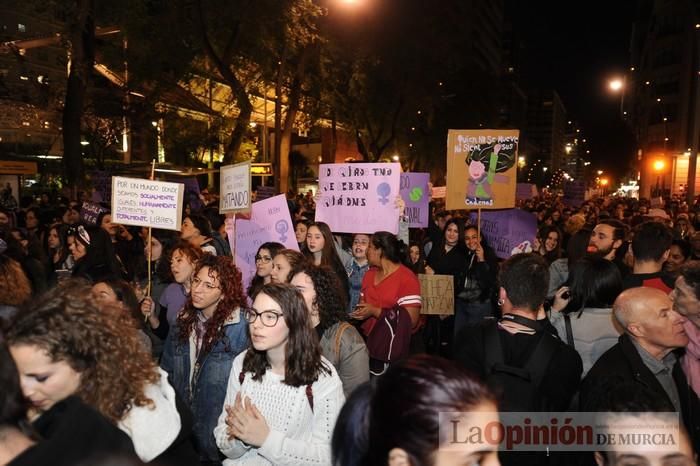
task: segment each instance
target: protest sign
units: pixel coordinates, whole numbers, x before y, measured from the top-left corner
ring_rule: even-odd
[[[569,207],[578,207],[584,203],[586,199],[586,185],[584,181],[569,181],[564,184],[563,189],[563,195],[562,202]]]
[[[112,216],[114,223],[174,230],[180,230],[183,203],[184,185],[180,183],[174,183],[122,177],[112,177]]]
[[[326,222],[334,233],[373,233],[377,231],[387,231],[397,234],[399,210],[395,202],[399,192],[401,166],[397,163],[354,163],[352,164],[321,164],[319,168],[319,190],[320,196],[316,206],[316,221]]]
[[[259,186],[256,190],[256,201],[264,200],[272,197],[276,195],[276,191],[275,187],[271,186]]]
[[[97,220],[100,214],[109,210],[97,204],[88,201],[82,203],[80,214],[82,220],[84,224],[91,225],[97,225]]]
[[[481,226],[480,230],[482,235],[493,249],[498,257],[504,259],[518,252],[526,252],[532,247],[537,231],[537,221],[535,215],[529,212],[517,209],[502,210],[481,212]],[[476,224],[477,220],[476,214],[472,213],[471,218],[472,223]]]
[[[299,250],[285,195],[279,195],[252,204],[251,220],[236,219],[235,226],[235,262],[242,274],[244,287],[248,286],[256,271],[255,262],[255,256],[260,245],[266,242],[278,242],[290,249]]]
[[[531,199],[537,196],[538,194],[537,188],[535,184],[529,183],[517,183],[516,190],[516,200],[526,200]]]
[[[219,210],[221,213],[230,212],[234,213],[250,211],[251,205],[251,174],[250,170],[251,162],[247,161],[238,164],[222,167],[220,171],[221,175],[220,192],[220,205]]]
[[[111,203],[111,193],[112,176],[109,172],[96,170],[91,173],[90,180],[94,190],[92,194],[92,201],[96,203],[100,202]]]
[[[405,203],[405,216],[408,217],[409,228],[423,228],[428,226],[429,183],[430,173],[401,173],[400,178],[400,194]]]
[[[519,130],[512,130],[487,129],[485,130],[449,130],[447,150],[447,171],[449,175],[447,182],[446,209],[453,210],[467,208],[496,209],[511,208],[515,207],[515,192],[517,169]]]
[[[432,198],[437,199],[445,198],[446,196],[446,186],[443,186],[439,187],[433,187],[432,190]]]
[[[435,275],[419,274],[418,277],[421,288],[421,295],[422,301],[421,314],[442,315],[454,315],[454,277],[451,275]]]

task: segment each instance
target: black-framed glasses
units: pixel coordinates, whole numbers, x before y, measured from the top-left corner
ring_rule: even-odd
[[[256,255],[255,258],[255,262],[261,262],[265,264],[269,263],[272,261],[272,257],[268,256],[264,256]]]
[[[260,317],[262,324],[267,327],[274,327],[277,323],[279,319],[283,314],[274,310],[267,310],[259,312],[252,308],[248,308],[243,310],[242,314],[244,318],[247,322],[251,324],[255,322],[258,317]]]

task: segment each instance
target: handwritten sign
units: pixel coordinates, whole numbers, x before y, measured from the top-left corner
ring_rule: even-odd
[[[421,288],[422,305],[421,314],[442,315],[454,315],[454,277],[451,275],[435,275],[419,274],[418,277]]]
[[[467,208],[498,209],[515,207],[515,194],[519,137],[519,130],[487,129],[485,130],[449,130],[447,150],[447,171],[450,175],[447,180],[446,209],[451,210]]]
[[[285,195],[279,195],[252,204],[251,220],[236,219],[235,226],[235,261],[242,274],[244,287],[248,286],[256,271],[255,262],[255,256],[260,245],[266,242],[278,242],[283,244],[286,248],[298,250],[298,246]]]
[[[400,174],[401,168],[399,163],[359,163],[357,164],[321,164],[319,168],[319,190],[320,196],[316,208],[316,221],[326,222],[333,232],[358,233],[373,233],[377,231],[388,231],[395,234],[398,232],[398,224],[399,210],[396,204],[396,198],[399,194]]]
[[[429,183],[430,173],[401,173],[400,178],[400,194],[405,203],[405,214],[408,218],[409,228],[423,228],[428,226]]]
[[[179,230],[181,221],[183,203],[184,185],[179,183],[175,183],[120,177],[112,177],[112,209],[113,221],[120,224],[150,227],[173,230]]]
[[[251,162],[248,161],[238,164],[222,167],[220,171],[221,175],[220,200],[219,212],[227,212],[246,212],[250,211],[251,205],[251,175],[250,170]]]
[[[437,199],[441,199],[446,197],[446,186],[443,186],[439,187],[433,187],[432,190],[432,198]]]
[[[537,231],[537,221],[534,214],[520,209],[509,209],[505,210],[481,212],[481,233],[498,257],[504,259],[509,257],[515,253],[526,252],[532,247]],[[471,217],[472,223],[476,224],[477,214],[472,212]]]
[[[97,219],[101,213],[106,212],[108,210],[99,205],[91,202],[83,202],[80,213],[81,218],[84,223],[88,225],[97,225]]]

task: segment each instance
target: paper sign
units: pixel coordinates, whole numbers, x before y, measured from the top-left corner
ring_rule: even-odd
[[[517,169],[519,130],[510,130],[488,129],[486,130],[449,130],[447,150],[447,171],[449,175],[447,183],[446,209],[453,210],[468,208],[499,209],[515,207],[515,192]]]
[[[97,225],[97,220],[100,214],[108,210],[97,204],[90,202],[83,202],[80,213],[81,218],[84,223],[88,225]]]
[[[408,218],[409,228],[423,228],[428,226],[429,183],[430,173],[402,173],[400,176],[400,194],[405,203],[405,214]]]
[[[114,222],[125,225],[131,225],[176,230],[180,230],[183,203],[184,185],[180,183],[174,183],[122,177],[112,177],[112,217]]]
[[[377,231],[387,231],[397,235],[399,210],[396,204],[396,198],[399,194],[400,174],[401,168],[399,163],[355,163],[351,164],[321,164],[319,168],[319,190],[320,196],[316,206],[316,221],[326,222],[334,233],[373,233]]]
[[[285,195],[279,195],[265,200],[253,203],[252,208],[251,220],[237,219],[235,223],[235,261],[242,274],[244,289],[248,286],[256,271],[255,262],[255,256],[260,245],[266,242],[280,242],[287,248],[298,251],[298,246]]]
[[[517,183],[516,190],[516,200],[527,200],[536,197],[538,193],[536,185],[531,183]]]
[[[419,274],[418,277],[420,283],[422,303],[421,314],[442,315],[454,315],[454,277],[451,275],[435,275]]]
[[[445,198],[446,196],[446,186],[443,186],[439,187],[433,187],[432,190],[432,198],[437,199]]]
[[[509,209],[505,210],[481,212],[481,233],[488,243],[492,247],[499,258],[506,259],[515,253],[526,252],[532,248],[537,231],[537,221],[534,214],[520,209]],[[471,222],[476,225],[477,219],[477,213],[471,213]]]
[[[221,213],[228,212],[248,212],[251,207],[251,177],[250,170],[251,162],[247,161],[239,164],[221,167],[220,205],[219,210]]]

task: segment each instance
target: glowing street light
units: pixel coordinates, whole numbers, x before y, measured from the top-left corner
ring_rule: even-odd
[[[523,168],[526,164],[526,160],[525,156],[519,156],[518,159],[518,166],[519,168]]]
[[[664,170],[665,166],[665,162],[662,160],[661,159],[654,161],[653,166],[653,167],[656,172],[660,172]]]
[[[622,80],[618,78],[617,78],[610,80],[608,84],[610,90],[614,92],[618,92],[619,91],[623,88],[624,84]]]

